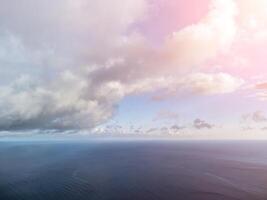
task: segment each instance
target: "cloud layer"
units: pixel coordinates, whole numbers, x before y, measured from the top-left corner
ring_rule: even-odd
[[[212,0],[209,11],[198,23],[189,25],[166,36],[160,44],[153,44],[145,34],[138,27],[146,17],[150,8],[149,1],[141,0],[129,0],[108,2],[104,0],[94,1],[79,0],[75,1],[55,0],[43,1],[39,0],[15,1],[1,0],[0,15],[0,71],[0,130],[11,130],[34,129],[50,130],[90,129],[109,120],[116,113],[116,109],[122,99],[129,95],[152,94],[163,99],[185,93],[192,95],[214,95],[235,92],[244,83],[243,79],[225,72],[210,72],[202,71],[202,67],[208,60],[213,59],[219,54],[226,52],[231,46],[239,32],[237,20],[242,21],[243,29],[249,30],[245,24],[247,4],[231,0]],[[195,128],[212,128],[209,124],[199,119],[194,122]],[[173,126],[173,130],[179,130],[178,126]],[[262,16],[253,16],[262,20]]]
[[[213,128],[214,125],[210,124],[205,121],[198,118],[194,120],[193,124],[196,129],[201,129],[205,128],[209,129]]]

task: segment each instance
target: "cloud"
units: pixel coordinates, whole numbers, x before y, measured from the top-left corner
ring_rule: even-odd
[[[151,128],[146,131],[146,134],[157,135],[166,134],[175,135],[181,133],[182,130],[186,128],[185,127],[177,125],[176,123],[175,125],[169,126],[165,126],[158,128]]]
[[[258,123],[265,122],[267,121],[267,117],[265,116],[264,112],[260,111],[254,111],[256,112],[249,113],[242,115],[242,120],[245,122],[254,122]]]
[[[253,88],[254,89],[256,90],[256,96],[259,100],[264,101],[266,101],[267,99],[267,82],[262,82],[260,83],[256,83]]]
[[[253,121],[258,122],[262,122],[267,121],[267,119],[263,112],[259,111],[257,111],[253,113],[251,117],[252,117]]]
[[[194,73],[177,78],[176,76],[170,76],[172,75],[161,77],[144,79],[140,81],[136,82],[132,84],[126,85],[127,89],[127,93],[132,94],[132,93],[136,94],[146,92],[153,92],[159,90],[164,90],[164,93],[172,96],[180,92],[184,92],[201,95],[213,95],[220,94],[231,93],[239,89],[243,85],[244,81],[243,79],[236,77],[226,73],[202,73]],[[164,95],[161,94],[161,98],[164,98]]]
[[[248,126],[242,127],[242,130],[245,131],[251,131],[255,129],[255,128]]]
[[[148,2],[144,0],[117,0],[109,2],[103,0],[95,1],[79,0],[75,1],[55,0],[44,1],[38,0],[16,1],[16,5],[8,0],[2,0],[0,10],[0,71],[0,130],[20,130],[24,129],[63,130],[90,129],[109,120],[113,116],[120,101],[127,96],[148,93],[156,93],[163,97],[174,96],[181,92],[185,92],[197,95],[210,95],[230,93],[238,89],[242,85],[243,80],[226,73],[200,73],[198,67],[204,62],[225,50],[231,45],[236,34],[236,25],[234,20],[236,16],[236,4],[230,0],[213,0],[208,14],[196,24],[188,26],[169,35],[161,46],[156,48],[136,26],[147,14],[149,7]]]
[[[261,90],[267,90],[267,82],[261,82],[263,83],[259,83],[255,85],[255,88]]]
[[[267,9],[267,2],[264,0],[232,0],[235,2],[237,9],[238,13],[237,13],[235,21],[237,26],[236,25],[237,30],[236,33],[238,36],[238,40],[244,48],[244,44],[262,44],[262,43],[267,41],[267,31],[266,27],[267,23],[267,17],[266,13]]]
[[[151,134],[157,132],[158,132],[158,128],[151,128],[146,131],[147,134]]]
[[[199,23],[188,26],[181,30],[173,33],[171,37],[168,38],[167,43],[167,47],[169,51],[169,56],[173,59],[180,65],[192,66],[193,65],[198,65],[206,60],[215,57],[219,53],[226,50],[232,43],[236,35],[236,26],[235,19],[237,12],[237,8],[235,2],[232,0],[212,0],[211,3],[210,10],[208,13]]]
[[[187,127],[176,125],[172,125],[172,127],[171,125],[169,129],[170,131],[170,132],[175,134],[180,133],[180,131],[186,128]]]
[[[15,6],[10,1],[2,0],[0,11],[0,39],[1,43],[0,52],[0,68],[1,72],[0,91],[0,130],[40,129],[70,129],[91,128],[106,121],[112,117],[118,103],[125,95],[120,82],[116,80],[99,80],[98,84],[92,76],[94,69],[109,67],[118,63],[117,59],[113,58],[113,53],[124,45],[130,47],[135,41],[135,37],[124,35],[129,27],[143,16],[146,8],[146,2],[142,0],[131,0],[112,2],[112,6],[106,1],[95,2],[82,0],[70,1],[57,0],[48,2],[28,0],[24,2],[17,1]]]
[[[239,88],[244,82],[242,79],[234,77],[228,74],[224,73],[210,74],[201,73],[197,73],[189,76],[182,81],[181,87],[186,90],[192,91],[194,93],[209,95],[216,94],[220,94],[229,93],[233,92]]]
[[[114,101],[116,94],[112,93],[112,97],[108,94],[112,88],[110,85],[105,97],[91,92],[90,95],[86,92],[91,90],[90,86],[88,82],[75,75],[70,72],[66,71],[55,81],[44,84],[39,81],[35,81],[31,77],[23,76],[10,85],[0,87],[0,127],[2,130],[17,129],[32,129],[36,128],[45,129],[76,129],[82,127],[90,128],[101,122],[110,118],[113,113],[113,104],[112,100]]]
[[[193,125],[196,129],[201,129],[205,128],[210,129],[214,127],[214,125],[210,124],[205,121],[198,118],[194,120]]]
[[[235,77],[225,73],[194,73],[183,77],[179,79],[170,78],[165,80],[163,84],[160,84],[160,87],[153,87],[154,89],[165,90],[157,96],[157,94],[152,96],[152,100],[158,101],[165,100],[172,97],[177,96],[184,93],[192,95],[217,95],[231,93],[236,91],[244,84],[244,80],[240,78]]]

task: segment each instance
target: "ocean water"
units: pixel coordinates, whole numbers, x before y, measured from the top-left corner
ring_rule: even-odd
[[[10,141],[0,142],[0,200],[132,200],[267,200],[267,141],[192,141],[128,140],[97,140],[88,141],[43,141],[21,142]]]

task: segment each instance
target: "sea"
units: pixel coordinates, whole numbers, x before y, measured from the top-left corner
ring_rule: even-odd
[[[267,200],[267,141],[196,141],[185,140],[121,139],[88,139],[86,140],[48,140],[28,141],[22,140],[8,141],[0,141],[0,200]]]

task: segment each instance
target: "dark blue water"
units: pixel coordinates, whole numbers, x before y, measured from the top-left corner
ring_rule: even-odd
[[[0,142],[0,200],[132,200],[251,200],[267,200],[267,142],[248,141],[244,142],[192,141],[161,141],[93,140],[82,142],[59,141],[55,142]]]

